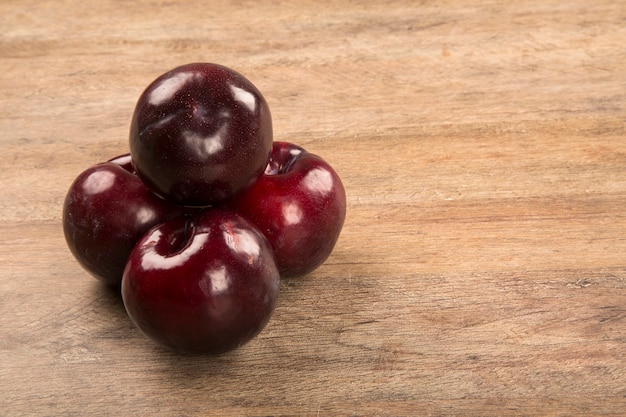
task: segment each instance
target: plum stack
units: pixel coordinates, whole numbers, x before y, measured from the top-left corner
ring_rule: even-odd
[[[230,68],[210,63],[192,63],[172,69],[155,79],[140,96],[131,121],[128,153],[90,167],[79,175],[70,186],[63,208],[63,224],[66,241],[73,255],[85,270],[107,285],[120,285],[123,302],[133,323],[152,340],[177,352],[218,354],[237,348],[254,338],[267,324],[275,308],[281,278],[305,275],[320,266],[332,252],[343,226],[346,210],[346,195],[341,180],[331,166],[321,158],[292,143],[274,141],[269,106],[260,92],[248,79]]]

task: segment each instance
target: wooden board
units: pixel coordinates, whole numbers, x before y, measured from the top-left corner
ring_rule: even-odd
[[[626,407],[626,3],[619,1],[444,2],[382,1],[264,1],[111,2],[67,1],[7,1],[0,3],[0,412],[7,416],[334,416],[531,416],[624,415]],[[118,296],[87,276],[68,252],[60,226],[62,201],[72,180],[86,167],[128,151],[127,130],[136,99],[150,81],[173,66],[196,61],[218,62],[243,72],[265,94],[273,112],[275,139],[293,141],[327,159],[340,174],[348,192],[348,216],[340,239],[329,261],[306,277],[282,281],[278,306],[267,328],[252,343],[221,357],[184,357],[158,349],[133,327]]]

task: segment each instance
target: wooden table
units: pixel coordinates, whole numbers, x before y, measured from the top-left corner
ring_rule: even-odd
[[[626,415],[626,2],[618,1],[553,0],[524,2],[302,1],[257,1],[117,2],[67,1],[3,1],[0,6],[0,413],[4,416],[531,416]],[[86,167],[126,152],[129,120],[139,94],[156,76],[178,65],[195,61],[217,62],[241,71],[259,87],[272,107],[275,139],[293,141],[327,159],[341,175],[348,193],[348,214],[342,235],[329,261],[306,277],[282,281],[278,306],[267,328],[248,345],[220,357],[185,357],[160,350],[133,327],[117,294],[89,277],[67,251],[61,227],[61,207],[70,182]]]

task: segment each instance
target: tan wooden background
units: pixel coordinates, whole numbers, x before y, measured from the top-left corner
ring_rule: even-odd
[[[15,416],[572,416],[626,415],[626,2],[622,1],[288,1],[64,1],[2,1],[0,7],[0,415]],[[273,111],[275,139],[293,141],[327,159],[341,175],[348,193],[348,214],[342,235],[328,263],[304,278],[282,281],[278,307],[268,327],[251,344],[221,357],[184,357],[159,350],[133,327],[118,296],[85,274],[67,251],[60,226],[62,201],[69,184],[84,168],[127,151],[128,126],[136,98],[152,79],[174,66],[195,61],[219,62],[243,73],[264,93]]]

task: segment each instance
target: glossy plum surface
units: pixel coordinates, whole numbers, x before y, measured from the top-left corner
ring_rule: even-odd
[[[114,163],[121,166],[123,168],[130,173],[135,174],[136,174],[136,171],[133,165],[131,155],[128,153],[126,153],[113,158],[108,161],[109,162]]]
[[[141,240],[132,252],[125,270],[122,285],[122,295],[127,312],[137,327],[153,340],[177,352],[218,354],[238,347],[247,342],[260,332],[269,320],[275,306],[279,288],[279,276],[269,244],[255,226],[237,214],[217,209],[208,209],[195,217],[179,219],[153,227]]]
[[[168,200],[182,205],[197,206],[217,205],[248,186],[262,174],[270,155],[272,143],[272,125],[270,111],[265,99],[254,85],[240,74],[230,69],[219,65],[206,63],[194,63],[178,67],[160,76],[147,87],[138,100],[132,119],[130,130],[130,151],[138,174],[154,192]]]
[[[156,224],[172,219],[183,214],[183,208],[171,204],[158,197],[149,190],[138,177],[127,170],[129,166],[124,160],[98,164],[82,172],[74,181],[69,189],[64,203],[62,220],[66,241],[72,253],[84,269],[100,280],[108,284],[119,284],[128,257],[134,245],[146,231]]]
[[[249,219],[264,233],[273,248],[277,265],[283,276],[293,276],[302,275],[312,271],[324,262],[332,251],[338,239],[344,222],[346,211],[346,195],[342,182],[331,166],[321,158],[296,145],[286,142],[274,142],[271,159],[263,176],[250,188],[236,198],[229,206]]]

